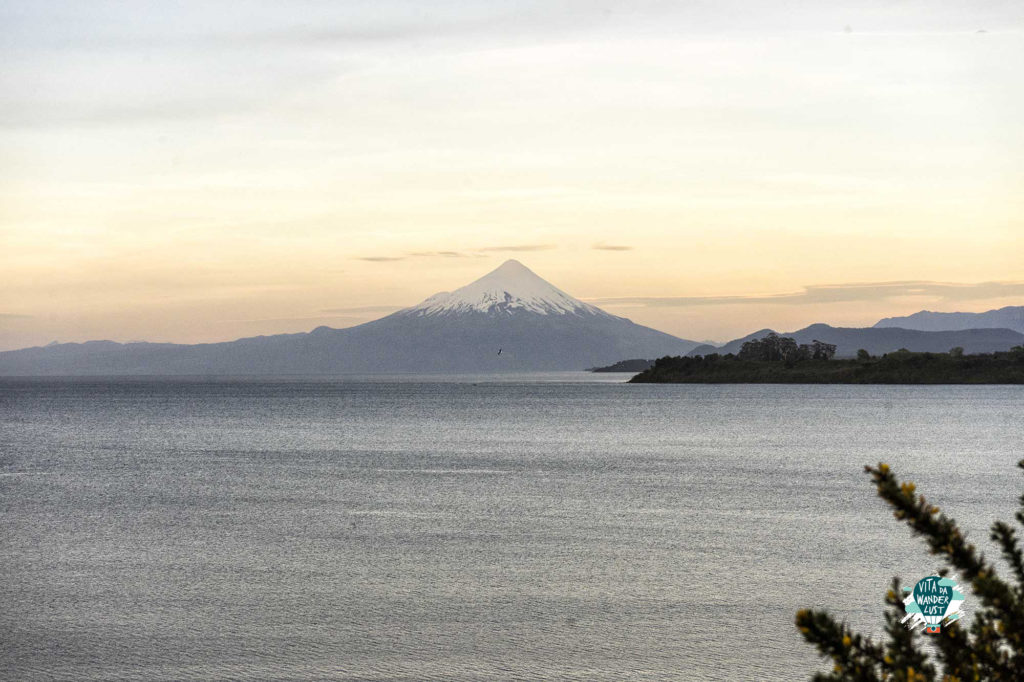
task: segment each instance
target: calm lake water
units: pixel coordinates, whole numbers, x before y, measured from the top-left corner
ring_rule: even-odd
[[[939,566],[876,497],[862,466],[884,460],[962,522],[975,542],[989,549],[986,529],[995,518],[1011,519],[1024,482],[1014,463],[1024,456],[1024,387],[938,386],[627,385],[622,375],[571,374],[504,378],[321,380],[0,380],[0,676],[8,680],[139,680],[253,679],[466,680],[490,679],[667,680],[805,679],[823,665],[792,626],[798,607],[826,607],[864,630],[880,630],[882,597],[893,574],[911,583]]]

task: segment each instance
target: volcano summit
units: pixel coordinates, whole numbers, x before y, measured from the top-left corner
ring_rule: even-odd
[[[123,344],[107,341],[54,345],[0,353],[0,375],[192,375],[196,374],[239,375],[476,372],[580,370],[629,358],[685,354],[699,344],[633,323],[577,299],[545,281],[519,262],[511,259],[480,279],[453,291],[435,294],[421,303],[368,323],[344,329],[321,327],[306,333],[246,338],[231,342],[190,345],[138,343]]]

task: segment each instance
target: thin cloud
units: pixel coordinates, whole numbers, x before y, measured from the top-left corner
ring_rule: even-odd
[[[281,322],[314,322],[328,320],[349,320],[354,319],[342,316],[332,315],[322,315],[320,316],[292,317],[262,318],[248,319],[228,319],[219,321],[222,323],[258,323]]]
[[[679,297],[633,297],[588,299],[592,304],[609,306],[678,307],[741,304],[777,304],[800,305],[864,301],[878,301],[899,297],[927,297],[939,302],[953,302],[1024,295],[1024,282],[1002,281],[965,284],[923,281],[895,281],[874,283],[853,283],[806,286],[799,292],[762,295]]]
[[[193,40],[209,46],[274,47],[298,46],[306,48],[310,46],[352,47],[368,44],[408,41],[438,40],[456,37],[486,34],[501,26],[501,19],[507,20],[508,16],[495,16],[479,22],[434,21],[417,24],[401,24],[366,26],[356,28],[336,26],[327,28],[311,27],[298,27],[238,34],[224,34],[205,36]]]
[[[600,243],[592,246],[591,248],[595,250],[616,251],[629,251],[633,249],[633,246],[619,245],[612,245]]]
[[[458,258],[470,257],[470,254],[454,251],[428,251],[424,252],[414,252],[409,255],[419,257],[435,257]]]
[[[390,262],[399,261],[412,257],[420,258],[427,257],[452,258],[481,258],[485,253],[504,252],[534,252],[555,249],[557,245],[549,244],[522,244],[515,245],[486,246],[465,251],[449,250],[427,251],[409,252],[403,255],[389,256],[370,256],[358,257],[354,259],[370,262]],[[631,247],[611,247],[617,249]]]
[[[442,9],[425,14],[397,19],[379,18],[373,23],[366,22],[360,10],[350,14],[333,7],[325,12],[315,12],[302,24],[278,28],[273,25],[285,23],[291,17],[270,15],[271,23],[264,21],[254,28],[226,26],[222,23],[202,32],[128,33],[123,32],[79,31],[72,35],[44,36],[46,47],[101,49],[142,47],[164,49],[257,48],[326,46],[338,48],[377,44],[459,38],[529,33],[544,35],[558,35],[601,23],[601,17],[592,13],[566,12],[557,8],[509,9],[483,6],[467,18],[465,8],[456,8],[447,12]],[[82,11],[61,16],[67,22],[86,23]]]
[[[361,260],[369,262],[391,262],[404,260],[407,258],[463,258],[478,257],[479,254],[468,253],[459,251],[449,250],[443,250],[441,251],[428,251],[410,252],[403,255],[389,256],[376,256],[356,257],[357,260]]]
[[[528,244],[526,245],[514,245],[496,246],[482,247],[477,251],[486,252],[530,252],[550,250],[557,247],[551,244]]]
[[[117,101],[106,100],[98,101],[50,101],[13,97],[0,114],[0,129],[33,129],[69,126],[103,127],[175,122],[258,112],[274,105],[279,100],[266,94],[270,90],[278,97],[331,83],[342,75],[352,73],[353,67],[316,66],[297,72],[288,72],[287,77],[271,71],[260,75],[264,87],[248,88],[238,86],[218,88],[216,93],[185,89],[171,90],[153,96],[137,94]],[[249,73],[239,64],[233,68],[239,73]]]
[[[335,313],[347,314],[362,313],[378,313],[391,312],[402,309],[404,306],[394,305],[373,305],[369,306],[364,306],[324,309],[319,312],[332,314]]]

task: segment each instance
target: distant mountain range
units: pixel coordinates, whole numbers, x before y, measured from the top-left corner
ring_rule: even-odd
[[[1008,306],[1003,308],[980,313],[962,312],[934,312],[925,310],[907,316],[884,318],[875,324],[874,328],[883,328],[896,327],[924,331],[951,331],[990,328],[1004,328],[1024,333],[1024,306]]]
[[[955,347],[962,347],[966,353],[985,353],[1008,350],[1014,346],[1024,345],[1024,334],[1010,329],[970,329],[958,331],[923,331],[890,327],[854,328],[834,327],[824,324],[814,324],[796,331],[780,334],[794,339],[799,343],[810,343],[815,340],[837,345],[836,355],[840,357],[854,357],[859,349],[864,349],[873,355],[879,355],[904,348],[920,352],[946,352]],[[718,347],[703,344],[690,351],[689,356],[697,355],[737,353],[746,341],[762,337],[774,330],[762,329]]]
[[[78,344],[60,344],[0,353],[0,375],[231,375],[472,372],[574,370],[610,364],[626,358],[682,355],[699,345],[610,314],[560,291],[515,260],[509,260],[487,275],[455,291],[436,294],[417,305],[363,325],[342,329],[321,327],[307,333],[255,337],[222,343],[190,345],[97,341]]]
[[[345,329],[321,327],[307,333],[262,336],[221,343],[191,345],[141,342],[124,344],[111,341],[57,344],[0,353],[0,375],[217,375],[437,373],[574,370],[611,365],[624,359],[737,352],[745,341],[773,332],[766,328],[719,346],[688,341],[617,317],[557,289],[517,261],[509,260],[487,275],[457,290],[432,295],[421,303],[372,322]],[[924,311],[904,317],[885,318],[870,328],[846,328],[817,324],[786,334],[800,343],[822,341],[837,345],[837,356],[854,356],[861,347],[875,356],[903,348],[915,351],[945,352],[958,345],[968,353],[1003,351],[1024,343],[1024,306],[1013,306],[981,313],[939,313]]]

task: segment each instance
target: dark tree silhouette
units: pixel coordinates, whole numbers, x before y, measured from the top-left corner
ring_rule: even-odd
[[[830,360],[835,354],[837,347],[836,345],[816,340],[813,341],[810,347],[812,359],[819,360]]]
[[[927,635],[908,629],[900,622],[904,615],[900,580],[895,578],[886,596],[885,641],[876,641],[858,634],[823,610],[800,610],[796,616],[796,625],[806,640],[816,646],[822,656],[833,660],[833,672],[815,674],[812,680],[958,682],[986,680],[1024,681],[1024,557],[1016,538],[1016,531],[1008,524],[998,521],[992,526],[991,539],[997,543],[1014,576],[1012,582],[999,577],[993,565],[969,543],[955,521],[916,493],[914,483],[898,481],[888,465],[880,463],[877,467],[865,467],[877,487],[879,496],[892,506],[896,517],[925,539],[932,554],[939,555],[949,567],[940,572],[944,576],[954,569],[971,588],[975,607],[972,611],[973,621],[969,629],[962,627],[959,621],[943,626],[940,633]],[[1022,494],[1016,520],[1024,526],[1024,498]],[[933,646],[923,647],[925,637]],[[1024,468],[1024,459],[1017,466]]]
[[[743,360],[761,361],[793,361],[800,359],[804,346],[798,346],[795,340],[790,337],[783,337],[773,332],[760,339],[755,339],[744,342],[737,356]]]

